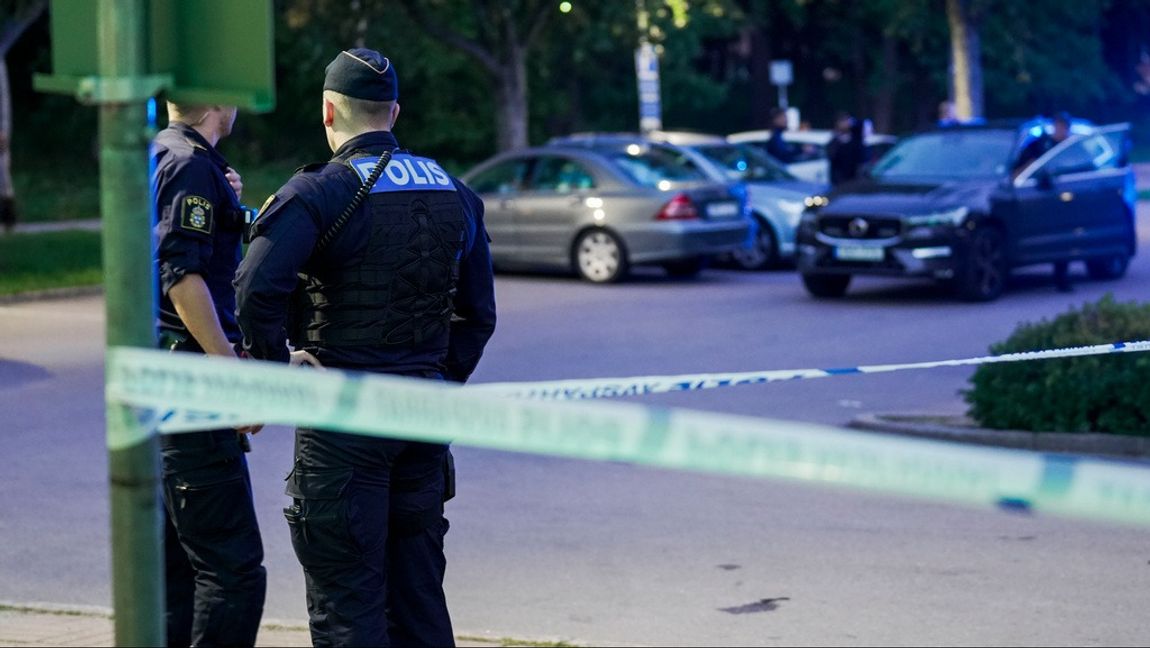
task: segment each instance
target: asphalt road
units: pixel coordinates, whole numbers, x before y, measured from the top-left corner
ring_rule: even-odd
[[[460,494],[450,505],[448,593],[458,633],[612,644],[699,645],[1145,645],[1150,638],[1150,531],[1044,518],[779,482],[750,480],[457,448]],[[500,276],[500,323],[475,382],[839,366],[952,358],[983,354],[1021,322],[1046,318],[1111,290],[1119,300],[1150,301],[1150,213],[1140,217],[1144,253],[1121,282],[1079,282],[1071,295],[1056,293],[1046,271],[1023,275],[1000,301],[990,304],[956,303],[929,285],[860,280],[842,302],[809,300],[794,274],[709,271],[696,281],[673,281],[651,271],[622,286],[598,287],[557,276]],[[0,305],[0,600],[105,605],[109,604],[107,507],[102,398],[103,300],[87,299]],[[649,397],[647,403],[841,425],[862,411],[960,412],[969,369],[951,369],[835,378]],[[282,479],[290,464],[291,434],[271,427],[257,438],[251,460],[270,578],[266,617],[304,619],[303,586],[282,519]]]

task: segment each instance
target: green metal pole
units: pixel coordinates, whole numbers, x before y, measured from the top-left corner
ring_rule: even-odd
[[[121,89],[112,99],[99,99],[101,211],[102,216],[108,346],[132,346],[154,348],[154,306],[146,101],[137,91],[146,72],[146,8],[143,0],[98,0],[99,82]],[[121,405],[109,405],[107,411],[110,486],[113,602],[115,611],[115,638],[117,646],[163,646],[166,642],[161,504],[159,487],[158,440],[155,434],[143,431],[132,411]]]

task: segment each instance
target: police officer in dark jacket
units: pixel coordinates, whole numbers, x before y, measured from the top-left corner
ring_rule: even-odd
[[[245,348],[256,358],[286,361],[289,342],[327,366],[463,383],[475,368],[496,324],[491,261],[480,198],[432,160],[401,151],[391,130],[399,113],[397,79],[393,63],[372,49],[342,51],[327,68],[323,97],[323,122],[334,157],[329,162],[304,167],[266,203],[254,224],[252,244],[235,280]],[[315,646],[454,645],[442,584],[445,570],[443,504],[453,488],[448,446],[299,428],[296,435],[295,464],[286,488],[294,503],[285,510],[295,551],[305,574],[311,633]]]
[[[786,111],[778,107],[773,107],[769,113],[770,127],[770,136],[766,145],[766,152],[783,164],[789,164],[795,160],[796,154],[793,145],[785,140],[784,135],[788,125]]]
[[[262,544],[252,501],[249,475],[237,429],[222,429],[161,437],[166,540],[167,632],[169,646],[254,646],[264,602],[266,584]],[[239,262],[244,220],[239,202],[242,180],[215,148],[218,141],[230,133],[236,114],[235,107],[169,105],[169,126],[158,134],[153,144],[156,258],[161,294],[158,327],[162,346],[175,351],[234,357],[240,334],[235,318],[235,300],[231,282]],[[242,433],[258,431],[258,426],[242,429]]]

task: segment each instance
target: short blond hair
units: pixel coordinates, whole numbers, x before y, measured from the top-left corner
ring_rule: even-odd
[[[355,98],[330,90],[325,90],[322,96],[333,104],[338,121],[345,125],[343,130],[377,130],[381,128],[390,128],[390,117],[396,101],[373,101]]]
[[[212,107],[205,105],[178,104],[171,101],[167,101],[167,110],[169,121],[194,125],[202,122]]]

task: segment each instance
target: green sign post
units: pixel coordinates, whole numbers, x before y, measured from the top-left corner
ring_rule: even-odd
[[[173,100],[185,103],[234,105],[260,112],[274,108],[274,73],[272,51],[272,8],[269,0],[52,0],[51,13],[53,76],[38,75],[34,82],[40,91],[66,93],[99,107],[101,204],[108,346],[155,347],[154,320],[155,314],[149,184],[147,101],[163,91]],[[113,596],[117,646],[162,646],[166,643],[161,503],[159,486],[158,439],[153,430],[143,430],[135,412],[123,405],[109,405],[106,416],[109,455]]]

